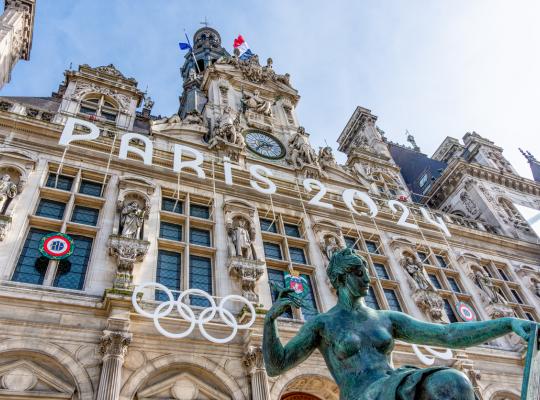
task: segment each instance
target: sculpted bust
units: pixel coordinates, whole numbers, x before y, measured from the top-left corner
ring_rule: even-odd
[[[265,317],[263,343],[263,351],[267,372],[271,376],[277,376],[300,364],[317,348],[322,354],[327,366],[340,389],[340,400],[474,400],[475,396],[471,382],[462,372],[443,366],[437,366],[421,369],[409,366],[394,369],[390,362],[395,339],[418,344],[458,348],[478,345],[508,333],[514,332],[526,340],[536,327],[536,323],[515,318],[505,318],[476,322],[441,324],[428,323],[415,319],[404,313],[387,310],[374,310],[367,306],[364,299],[368,292],[370,280],[367,265],[364,259],[347,248],[333,254],[327,270],[328,278],[337,292],[338,303],[327,312],[316,315],[306,322],[297,335],[283,347],[277,331],[276,319],[290,307],[295,305],[290,289],[281,290],[278,298]]]

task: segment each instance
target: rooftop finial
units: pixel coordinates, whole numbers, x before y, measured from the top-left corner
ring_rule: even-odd
[[[204,21],[200,22],[201,25],[203,25],[208,28],[209,24],[209,20],[208,22],[206,15],[204,18]]]
[[[406,129],[407,140],[412,146],[414,151],[420,152],[421,150],[417,145],[415,139],[413,135],[409,133],[410,132]]]
[[[520,148],[519,149],[519,150],[522,154],[527,160],[529,162],[538,162],[534,156],[528,151],[525,151]]]

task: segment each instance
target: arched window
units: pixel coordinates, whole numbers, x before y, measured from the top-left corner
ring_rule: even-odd
[[[113,102],[103,95],[90,95],[81,101],[80,108],[79,112],[84,114],[91,115],[113,122],[116,121],[118,114],[118,108]]]

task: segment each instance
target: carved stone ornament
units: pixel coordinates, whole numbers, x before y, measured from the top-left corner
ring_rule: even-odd
[[[4,174],[0,180],[0,214],[4,214],[7,207],[8,202],[16,196],[18,192],[17,186],[12,180],[10,174]]]
[[[505,317],[509,317],[515,315],[512,309],[508,304],[508,302],[501,293],[499,288],[494,284],[491,277],[479,266],[473,265],[471,268],[472,276],[475,283],[478,287],[480,292],[480,296],[485,306],[486,311],[492,319],[495,319]]]
[[[258,260],[251,260],[239,257],[229,257],[229,260],[227,268],[230,275],[236,278],[240,281],[242,292],[242,296],[249,300],[249,301],[257,303],[260,298],[256,292],[256,286],[257,282],[263,274],[265,270],[265,262]]]
[[[150,242],[143,240],[129,238],[116,235],[110,235],[108,245],[110,255],[116,256],[117,269],[113,284],[113,288],[130,289],[133,281],[133,271],[134,263],[142,261],[148,250]]]
[[[86,82],[78,82],[76,87],[74,91],[71,96],[74,100],[80,100],[84,98],[87,94],[94,93],[98,93],[109,96],[118,102],[122,113],[128,113],[130,108],[131,98],[126,95],[119,93],[115,90],[106,87],[95,85],[97,84]]]
[[[252,94],[242,91],[242,95],[241,102],[245,111],[250,110],[259,114],[271,117],[272,115],[272,102],[268,101],[261,98],[259,90],[255,90]]]
[[[230,106],[225,106],[222,115],[217,119],[217,123],[213,128],[211,137],[208,145],[209,149],[213,149],[213,148],[223,144],[236,146],[243,149],[245,146],[244,138],[241,133],[240,124],[240,114],[233,111]]]
[[[120,331],[105,331],[103,336],[101,337],[99,350],[104,358],[108,356],[124,357],[126,355],[129,344],[131,343],[132,335],[131,333]]]
[[[0,215],[0,241],[4,240],[6,236],[9,229],[9,226],[11,222],[11,217]]]
[[[245,366],[250,376],[259,370],[264,370],[264,362],[262,350],[261,346],[249,346],[245,353],[243,360]]]
[[[472,199],[467,191],[463,191],[460,195],[460,198],[465,208],[471,217],[473,217],[479,214],[480,213],[480,209],[478,207]]]
[[[307,166],[320,171],[320,168],[317,159],[317,155],[315,151],[310,145],[308,135],[303,127],[299,127],[296,133],[292,135],[288,142],[289,150],[286,160],[296,168],[301,169],[305,166]]]
[[[332,148],[328,146],[320,148],[318,156],[318,163],[321,168],[321,169],[325,170],[333,168],[336,169],[336,168],[340,168],[338,165],[332,152]]]

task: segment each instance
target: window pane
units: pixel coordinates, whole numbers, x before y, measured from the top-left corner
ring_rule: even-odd
[[[525,312],[525,314],[528,320],[529,319],[531,321],[536,321],[532,314],[528,312]]]
[[[74,250],[71,256],[66,259],[59,261],[58,267],[53,285],[57,287],[79,290],[83,290],[84,281],[92,247],[93,239],[83,236],[73,235],[72,238],[74,242]]]
[[[498,270],[499,274],[500,274],[502,279],[506,281],[510,281],[510,280],[504,271],[505,270],[499,269]]]
[[[190,207],[190,216],[195,217],[207,219],[209,219],[210,216],[209,207],[207,206],[195,204],[191,204]]]
[[[96,113],[96,109],[84,106],[81,105],[80,110],[80,112],[85,114],[94,115]]]
[[[422,252],[417,252],[418,257],[420,258],[421,262],[426,264],[430,264],[429,262],[428,255],[426,253]]]
[[[82,180],[81,185],[80,183],[79,193],[97,197],[101,197],[102,185],[103,184],[95,182],[86,180]]]
[[[68,191],[70,191],[72,186],[73,180],[73,178],[65,175],[61,175],[58,177],[58,181],[55,188]],[[55,187],[56,179],[56,174],[52,173],[50,173],[47,180],[46,185],[48,187]]]
[[[376,242],[370,241],[366,241],[365,244],[366,242],[367,251],[370,253],[376,254],[380,254],[379,250],[378,249],[378,245]]]
[[[260,224],[262,232],[263,231],[274,233],[277,233],[277,221],[273,220],[265,219],[260,219]]]
[[[515,289],[510,289],[515,299],[519,304],[523,304],[523,300],[522,299],[518,293]]]
[[[162,201],[162,210],[180,214],[184,213],[183,212],[183,202],[179,200],[168,198],[163,198]]]
[[[302,314],[305,320],[308,320],[317,314],[317,306],[310,276],[305,274],[301,274],[300,276],[305,279],[304,284],[305,301],[313,308],[309,309],[305,307],[302,307]]]
[[[117,115],[113,113],[101,111],[101,116],[105,118],[106,120],[111,121],[115,121],[117,116]]]
[[[380,306],[373,289],[370,285],[367,295],[365,297],[365,301],[367,305],[371,308],[378,310],[380,309]]]
[[[454,278],[450,277],[447,277],[448,281],[450,286],[454,292],[461,293],[461,290],[459,285]]]
[[[384,294],[388,302],[390,309],[396,311],[402,311],[399,301],[396,294],[394,290],[390,289],[384,289]]]
[[[434,287],[438,289],[442,289],[441,283],[440,282],[436,275],[432,274],[428,274],[430,280],[434,286]]]
[[[346,247],[356,249],[354,250],[358,250],[358,239],[354,237],[345,236],[344,238],[346,245]]]
[[[442,268],[448,268],[448,266],[446,260],[443,256],[439,255],[436,255],[435,257],[439,266]]]
[[[273,304],[277,299],[279,293],[276,287],[271,284],[273,283],[281,287],[285,287],[284,275],[284,271],[269,268],[267,270],[268,274],[268,278],[270,286],[272,300]],[[285,313],[280,316],[282,317],[289,318],[293,318],[292,310],[290,307]]]
[[[182,225],[165,222],[161,222],[160,225],[160,238],[162,238],[177,241],[182,241]]]
[[[194,288],[203,290],[212,295],[212,278],[211,259],[193,255],[190,256],[189,281],[190,288]],[[210,305],[207,299],[197,296],[190,296],[191,304],[196,306],[207,307]]]
[[[264,242],[264,247],[265,257],[270,258],[281,260],[282,260],[282,256],[281,249],[279,245],[274,243]]]
[[[48,266],[49,260],[45,257],[43,257],[39,251],[40,242],[43,237],[51,232],[38,229],[31,228],[28,233],[19,257],[12,279],[13,281],[37,284],[42,284]]]
[[[444,299],[444,308],[449,320],[451,323],[458,322],[458,320],[454,312],[453,308],[447,299]]]
[[[382,279],[390,279],[390,278],[386,269],[385,265],[384,265],[380,263],[374,263],[374,267],[378,276]]]
[[[158,253],[156,279],[158,283],[162,284],[168,288],[174,290],[180,290],[181,274],[181,254],[169,251],[159,250]],[[160,290],[156,290],[155,299],[161,301],[167,301],[168,299],[167,294]]]
[[[72,222],[74,222],[89,225],[96,226],[99,216],[99,209],[97,209],[76,205],[73,211],[72,218]]]
[[[210,237],[210,233],[208,230],[204,230],[195,228],[191,228],[190,231],[190,243],[193,244],[209,247],[211,244]]]
[[[58,202],[53,200],[41,199],[41,200],[36,211],[36,215],[54,219],[62,219],[64,213],[65,207],[65,203]]]
[[[285,233],[287,236],[296,237],[301,237],[299,228],[297,225],[289,224],[284,224]]]
[[[289,250],[291,261],[295,263],[306,264],[307,264],[307,262],[303,248],[291,247],[290,246]]]

